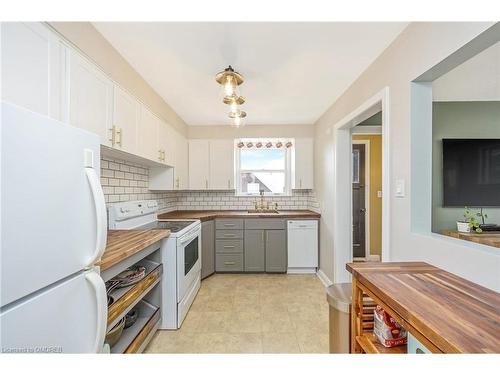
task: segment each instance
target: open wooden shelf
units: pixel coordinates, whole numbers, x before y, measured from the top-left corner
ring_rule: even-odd
[[[124,330],[119,340],[111,349],[111,353],[136,353],[141,351],[150,339],[150,333],[156,330],[155,328],[159,322],[160,316],[160,308],[149,303],[143,300],[142,300],[137,303],[138,313],[138,319],[132,326]]]
[[[129,311],[154,287],[161,281],[162,265],[153,261],[146,259],[144,259],[137,263],[146,267],[146,276],[136,284],[123,288],[116,289],[109,294],[114,298],[114,302],[108,307],[108,331]]]
[[[388,348],[379,343],[373,333],[369,332],[370,333],[365,333],[361,336],[356,336],[356,342],[360,345],[363,352],[369,354],[407,354],[407,345],[403,345],[390,348]]]

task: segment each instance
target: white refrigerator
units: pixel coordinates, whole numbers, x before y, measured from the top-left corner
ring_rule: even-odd
[[[4,102],[1,105],[1,177],[0,323],[0,348],[3,353],[28,352],[96,353],[102,351],[106,329],[107,315],[107,299],[104,283],[95,264],[99,261],[106,245],[107,227],[105,202],[99,178],[100,162],[100,141],[97,135]]]

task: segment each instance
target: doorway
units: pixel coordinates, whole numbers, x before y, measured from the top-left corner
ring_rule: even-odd
[[[354,261],[353,246],[353,185],[352,146],[353,138],[360,135],[369,136],[375,129],[371,126],[357,126],[364,121],[380,112],[380,122],[377,130],[380,139],[381,157],[380,155],[381,175],[380,188],[370,190],[377,197],[381,207],[381,217],[377,222],[380,226],[380,255],[374,256],[371,245],[366,246],[366,236],[373,238],[366,225],[370,207],[365,203],[365,257],[361,260],[375,260],[390,261],[390,255],[390,188],[390,165],[389,161],[390,145],[389,100],[389,88],[386,87],[369,99],[355,110],[333,126],[333,183],[334,205],[333,209],[334,219],[333,235],[335,239],[334,248],[334,283],[350,282],[351,278],[345,267],[346,263]],[[367,166],[365,161],[365,172]],[[365,146],[365,156],[367,151]]]

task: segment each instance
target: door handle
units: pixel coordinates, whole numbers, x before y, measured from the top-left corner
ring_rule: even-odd
[[[366,212],[366,208],[361,208],[360,211],[361,213],[365,213]]]
[[[96,336],[94,344],[94,353],[99,353],[103,350],[105,335],[106,335],[107,321],[108,310],[107,305],[107,297],[106,290],[104,282],[95,270],[91,270],[85,274],[85,278],[92,286],[94,290],[96,302],[97,323],[96,326]]]
[[[108,140],[111,142],[111,146],[114,147],[116,142],[116,127],[113,125],[111,129],[109,129],[111,132],[111,138]]]
[[[107,235],[107,217],[105,201],[103,191],[95,169],[86,166],[85,170],[92,194],[94,202],[94,207],[96,218],[96,241],[94,253],[89,261],[86,265],[91,265],[100,259],[106,247]]]

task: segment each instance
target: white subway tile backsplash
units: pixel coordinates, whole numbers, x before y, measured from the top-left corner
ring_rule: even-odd
[[[254,207],[255,197],[241,197],[235,196],[235,190],[221,191],[180,191],[158,192],[148,190],[149,169],[137,164],[125,161],[103,157],[101,161],[101,182],[107,203],[112,203],[132,200],[151,199],[158,200],[160,211],[165,212],[176,210],[246,210]],[[278,209],[307,209],[319,211],[319,206],[312,190],[292,190],[292,196],[284,197],[266,197],[266,201],[278,203]]]

